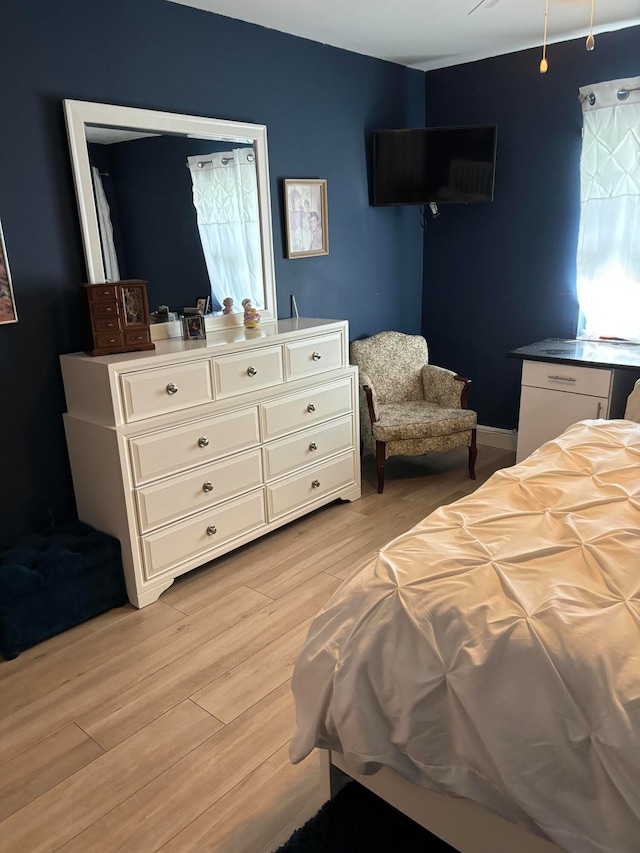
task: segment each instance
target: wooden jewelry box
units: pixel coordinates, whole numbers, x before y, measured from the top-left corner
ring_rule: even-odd
[[[150,337],[150,323],[146,287],[148,282],[140,280],[125,280],[92,285],[88,283],[82,285],[87,314],[88,337],[87,350],[92,356],[96,356],[140,350],[154,350],[155,346]]]

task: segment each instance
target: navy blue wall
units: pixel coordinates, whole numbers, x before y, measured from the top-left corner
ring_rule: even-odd
[[[575,257],[579,212],[579,164],[582,118],[577,96],[580,86],[640,74],[640,27],[597,36],[595,52],[587,53],[582,39],[548,47],[549,72],[544,76],[539,73],[540,50],[531,50],[426,74],[426,118],[429,125],[498,123],[497,165],[494,203],[442,206],[440,218],[428,220],[424,244],[423,332],[429,341],[432,362],[455,369],[474,380],[470,402],[478,410],[480,423],[505,428],[516,428],[519,402],[520,362],[506,357],[508,350],[548,337],[575,336],[578,312],[575,291]]]
[[[2,455],[0,487],[0,538],[74,516],[75,510],[61,418],[65,405],[57,355],[82,348],[77,287],[86,277],[62,109],[62,98],[97,101],[266,124],[268,131],[276,271],[280,316],[289,316],[289,293],[295,293],[301,315],[349,318],[353,338],[389,328],[420,332],[422,236],[414,211],[369,208],[365,146],[368,131],[376,127],[413,126],[424,124],[424,74],[160,0],[82,0],[2,0],[3,70],[0,81],[3,132],[0,137],[0,207],[20,323],[0,327],[0,384],[3,400],[0,428]],[[282,178],[327,178],[328,184],[330,255],[289,261],[284,253]]]
[[[433,360],[474,378],[472,401],[484,424],[512,428],[517,418],[519,363],[506,358],[507,350],[546,336],[574,334],[576,321],[574,259],[578,217],[578,165],[581,117],[576,95],[580,85],[639,73],[640,28],[599,36],[595,53],[587,54],[581,41],[550,46],[548,75],[538,75],[538,50],[425,74],[160,0],[85,0],[79,5],[57,0],[3,0],[3,73],[0,78],[3,132],[0,138],[0,207],[20,322],[0,327],[0,381],[4,400],[0,423],[0,538],[74,516],[75,510],[61,418],[65,407],[57,355],[81,348],[77,284],[86,278],[61,102],[66,97],[261,123],[268,127],[276,272],[281,316],[288,316],[290,292],[295,294],[302,315],[348,318],[353,338],[390,328],[427,334]],[[425,125],[429,125],[499,123],[496,199],[493,204],[443,207],[440,218],[428,221],[423,241],[416,208],[370,208],[366,151],[370,129]],[[285,259],[281,179],[319,177],[328,179],[330,255],[306,259]]]

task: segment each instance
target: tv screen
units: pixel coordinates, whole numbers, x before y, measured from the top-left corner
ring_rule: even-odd
[[[372,137],[372,202],[373,206],[396,205],[419,205],[428,204],[486,202],[493,200],[497,125],[481,126],[430,128],[374,131]]]

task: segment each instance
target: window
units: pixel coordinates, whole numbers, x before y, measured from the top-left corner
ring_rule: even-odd
[[[581,315],[579,330],[583,336],[591,338],[619,338],[640,342],[640,78],[604,82],[580,89],[584,118],[583,142],[580,168],[581,186],[581,208],[577,258],[577,292]]]

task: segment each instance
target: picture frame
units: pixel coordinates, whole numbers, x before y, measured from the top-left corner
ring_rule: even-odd
[[[10,271],[9,266],[1,223],[0,224],[0,324],[18,323],[18,317],[15,302]]]
[[[291,259],[329,254],[327,196],[327,181],[323,179],[284,179],[284,197],[287,256]]]
[[[199,312],[204,315],[209,313],[211,300],[209,296],[201,298],[198,298],[196,302],[196,307]]]
[[[182,317],[182,335],[184,341],[206,340],[206,329],[204,316],[199,314]]]

